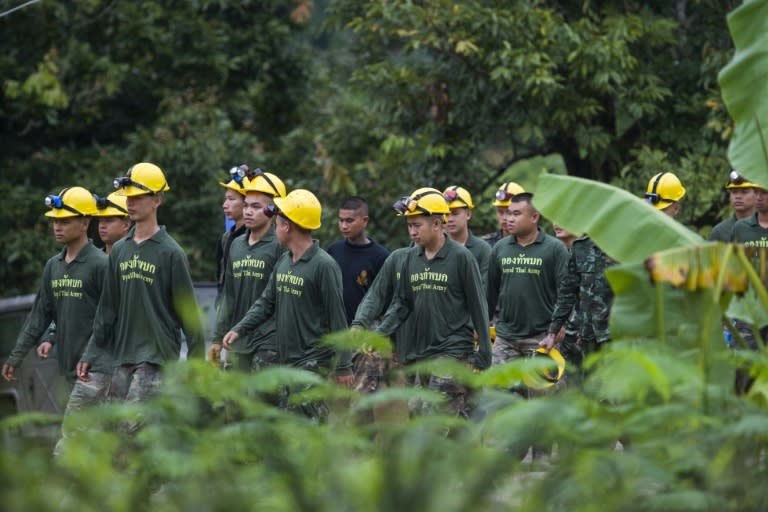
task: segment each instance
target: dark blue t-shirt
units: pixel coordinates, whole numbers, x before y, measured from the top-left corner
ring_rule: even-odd
[[[354,319],[357,308],[381,268],[389,253],[387,249],[373,241],[364,245],[353,245],[344,239],[335,242],[328,247],[327,251],[339,265],[342,273],[343,295],[348,324]]]

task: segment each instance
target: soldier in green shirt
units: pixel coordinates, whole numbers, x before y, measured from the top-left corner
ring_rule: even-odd
[[[768,248],[768,193],[765,189],[759,188],[756,194],[755,213],[747,218],[738,221],[734,224],[732,235],[733,242],[742,243],[745,247],[763,249]],[[751,324],[739,319],[734,319],[733,324],[748,344],[750,349],[755,351],[758,347]],[[746,391],[753,380],[746,375],[741,375],[737,377],[738,390]],[[764,342],[768,337],[768,326],[761,326],[760,334]],[[753,260],[753,264],[757,269],[761,262]],[[757,253],[755,257],[759,259],[761,254]]]
[[[452,240],[466,247],[475,258],[478,264],[484,290],[486,285],[487,273],[491,250],[490,244],[474,235],[469,228],[469,224],[474,206],[470,193],[464,188],[457,186],[450,186],[443,191],[443,195],[448,202],[450,211],[445,226],[445,231]]]
[[[60,253],[48,260],[33,307],[28,316],[14,348],[2,369],[2,374],[6,381],[15,381],[14,372],[30,349],[34,347],[54,320],[56,324],[56,335],[40,347],[39,356],[47,357],[51,347],[55,347],[59,369],[74,382],[76,367],[90,335],[94,316],[101,292],[107,257],[88,240],[87,232],[91,217],[96,213],[96,205],[92,194],[81,186],[63,189],[60,194],[46,197],[46,203],[51,209],[44,215],[53,219],[52,226],[56,240],[65,245]]]
[[[447,357],[463,361],[479,369],[490,367],[490,338],[488,324],[488,313],[483,300],[483,287],[477,263],[472,255],[466,248],[447,237],[443,231],[444,217],[450,213],[447,202],[440,191],[432,188],[421,188],[394,205],[406,218],[410,237],[415,246],[406,251],[394,299],[377,331],[391,336],[406,319],[412,318],[410,325],[412,331],[404,341],[409,346],[397,349],[410,357],[404,363],[437,357]],[[467,389],[454,379],[429,376],[428,387],[449,396],[452,410],[458,415],[468,417]],[[478,335],[478,351],[474,352],[473,325]]]
[[[150,163],[140,163],[133,166],[125,177],[117,178],[115,184],[119,194],[127,196],[127,209],[134,226],[126,237],[115,244],[111,252],[102,295],[95,318],[91,343],[94,349],[105,349],[114,355],[117,367],[113,377],[113,397],[134,403],[147,400],[158,391],[162,364],[179,359],[182,354],[181,326],[186,336],[189,357],[199,357],[204,355],[202,320],[195,296],[186,255],[176,242],[157,221],[157,212],[169,187],[160,167]],[[78,375],[86,378],[93,363],[93,351],[89,348],[78,366]],[[138,425],[130,425],[131,430]]]
[[[732,216],[720,222],[711,230],[709,241],[720,241],[728,243],[732,241],[733,231],[733,227],[737,221],[750,217],[754,213],[757,196],[757,192],[761,187],[742,176],[737,171],[732,171],[729,176],[728,184],[724,187],[728,190],[730,204],[734,212]]]
[[[132,225],[132,223],[128,215],[126,197],[120,196],[115,191],[104,198],[95,196],[98,210],[97,216],[99,223],[99,236],[104,244],[104,251],[107,255],[110,254],[113,245],[119,240],[126,237]]]
[[[221,235],[217,241],[215,253],[216,259],[218,295],[216,299],[217,307],[220,300],[226,276],[225,270],[231,245],[235,239],[243,234],[246,230],[243,219],[245,191],[249,183],[252,170],[245,164],[231,168],[229,172],[231,179],[227,182],[219,182],[219,185],[225,188],[224,200],[222,204],[222,208],[226,218],[233,222],[232,226]],[[255,170],[263,174],[260,168]]]
[[[500,364],[516,358],[532,356],[546,336],[552,313],[556,304],[558,286],[566,271],[568,259],[568,252],[564,245],[555,238],[544,233],[539,227],[540,214],[531,203],[532,193],[523,193],[512,197],[505,221],[511,235],[498,243],[493,247],[489,269],[487,295],[489,310],[495,310],[498,303],[499,312],[496,324],[496,339],[493,350],[493,364]]]
[[[486,241],[492,247],[500,240],[510,234],[506,229],[504,221],[511,198],[515,195],[526,192],[522,186],[514,182],[508,182],[502,184],[496,192],[493,204],[495,208],[496,216],[500,229],[497,231],[482,236],[482,240]]]
[[[245,206],[243,210],[243,224],[246,229],[245,233],[235,239],[230,246],[228,259],[225,264],[225,279],[217,314],[216,326],[208,359],[218,365],[222,338],[236,322],[243,318],[252,304],[258,299],[265,288],[277,261],[284,251],[276,238],[272,219],[264,213],[264,209],[273,203],[275,197],[284,197],[286,193],[285,185],[276,175],[259,170],[251,175],[245,187]],[[257,370],[278,362],[275,334],[275,320],[272,316],[246,337],[242,337],[229,347],[228,355],[233,353],[236,366],[243,371]]]
[[[295,189],[284,198],[276,197],[267,212],[276,217],[276,232],[278,240],[287,250],[276,263],[264,292],[243,317],[222,339],[225,348],[229,348],[242,336],[247,336],[274,315],[276,323],[276,339],[280,363],[324,374],[331,373],[335,350],[319,343],[324,335],[348,328],[343,300],[341,272],[334,259],[320,248],[317,241],[312,238],[312,232],[321,226],[321,206],[316,196],[307,190]],[[335,372],[338,384],[351,386],[354,380],[351,370],[350,355],[342,351]],[[304,413],[315,419],[323,419],[328,411],[323,403],[306,403],[301,405]]]

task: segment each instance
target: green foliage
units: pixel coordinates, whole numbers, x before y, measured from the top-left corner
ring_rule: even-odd
[[[765,58],[765,49],[768,38],[765,23],[760,24],[757,20],[765,20],[768,13],[768,4],[763,1],[745,1],[742,6],[729,15],[728,20],[730,30],[733,35],[736,51],[731,62],[722,70],[719,76],[725,102],[736,124],[735,131],[728,150],[729,159],[735,167],[759,184],[768,186],[768,105],[765,100],[768,89],[768,65]]]

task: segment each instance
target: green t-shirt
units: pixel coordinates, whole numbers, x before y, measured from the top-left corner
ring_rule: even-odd
[[[761,248],[768,247],[768,228],[764,228],[759,224],[757,212],[751,216],[736,222],[733,227],[733,241],[740,243],[748,247],[756,247]]]
[[[107,264],[107,258],[105,254],[89,242],[70,263],[65,262],[66,248],[48,260],[44,268],[41,284],[32,308],[7,362],[11,366],[18,366],[31,348],[35,346],[54,320],[56,334],[51,340],[55,347],[59,369],[63,375],[75,376],[76,366],[86,346],[92,330],[93,322],[102,289],[102,284]],[[93,367],[94,371],[111,372],[112,363],[106,353],[94,358]]]
[[[385,313],[392,301],[400,278],[400,270],[407,255],[408,247],[397,249],[390,253],[380,269],[376,278],[359,305],[351,325],[372,329],[375,322]],[[413,354],[407,354],[406,349],[411,345],[406,342],[409,331],[409,323],[407,319],[396,331],[392,336],[395,347],[395,352],[399,361],[406,361]]]
[[[484,294],[487,284],[487,275],[492,249],[490,244],[482,239],[476,236],[470,231],[465,246],[470,252],[478,263]]]
[[[422,247],[418,246],[408,249],[400,271],[401,278],[398,283],[394,299],[377,331],[389,336],[408,318],[411,331],[407,336],[408,347],[403,350],[408,354],[403,363],[436,356],[462,357],[474,355],[474,365],[481,370],[490,366],[491,357],[487,307],[483,297],[482,281],[477,263],[469,250],[445,236],[444,245],[432,259],[428,260]],[[473,330],[478,332],[478,353],[474,354]]]
[[[229,256],[226,262],[224,283],[220,302],[218,306],[216,327],[213,338],[214,343],[220,343],[222,338],[237,322],[243,318],[253,303],[259,298],[266,287],[276,262],[285,250],[276,240],[274,229],[270,229],[259,241],[252,245],[249,241],[249,230],[236,238],[229,248]],[[231,349],[237,353],[252,353],[257,350],[277,350],[275,338],[275,321],[273,316],[261,324],[248,335],[237,339]]]
[[[733,230],[734,226],[737,221],[735,215],[732,216],[722,221],[713,227],[709,239],[711,241],[720,241],[728,243],[732,241]]]
[[[319,344],[321,339],[326,334],[346,329],[347,324],[342,292],[341,272],[335,260],[318,246],[316,241],[294,264],[290,251],[284,253],[277,262],[264,292],[232,330],[244,337],[274,315],[277,329],[276,336],[280,363],[307,368],[329,368],[334,354],[333,348]],[[350,373],[350,355],[345,352],[341,354],[337,372]]]
[[[189,357],[204,357],[203,327],[200,310],[195,297],[187,259],[182,249],[162,226],[152,237],[136,245],[134,240],[135,226],[127,236],[115,244],[109,257],[109,262],[102,295],[94,322],[93,342],[95,346],[111,350],[118,364],[137,364],[143,362],[162,364],[180,359],[181,341],[180,326],[186,336]],[[84,359],[90,363],[91,349]]]
[[[499,312],[496,324],[497,336],[509,340],[515,340],[532,337],[546,332],[557,300],[558,285],[566,273],[569,255],[563,243],[539,229],[539,233],[534,242],[525,247],[518,244],[514,236],[505,237],[493,247],[489,269],[487,293],[489,311],[494,311],[499,305]]]

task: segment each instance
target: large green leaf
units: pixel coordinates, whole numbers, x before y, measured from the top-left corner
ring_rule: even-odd
[[[533,203],[545,216],[573,233],[588,233],[598,246],[613,258],[624,263],[643,261],[656,252],[675,247],[700,244],[704,241],[698,235],[628,192],[606,184],[580,178],[547,174],[541,177]]]
[[[736,124],[735,130],[729,146],[728,157],[733,167],[739,170],[755,182],[768,187],[768,91],[768,0],[747,0],[728,16],[728,24],[736,49],[733,59],[718,75],[725,103]]]

